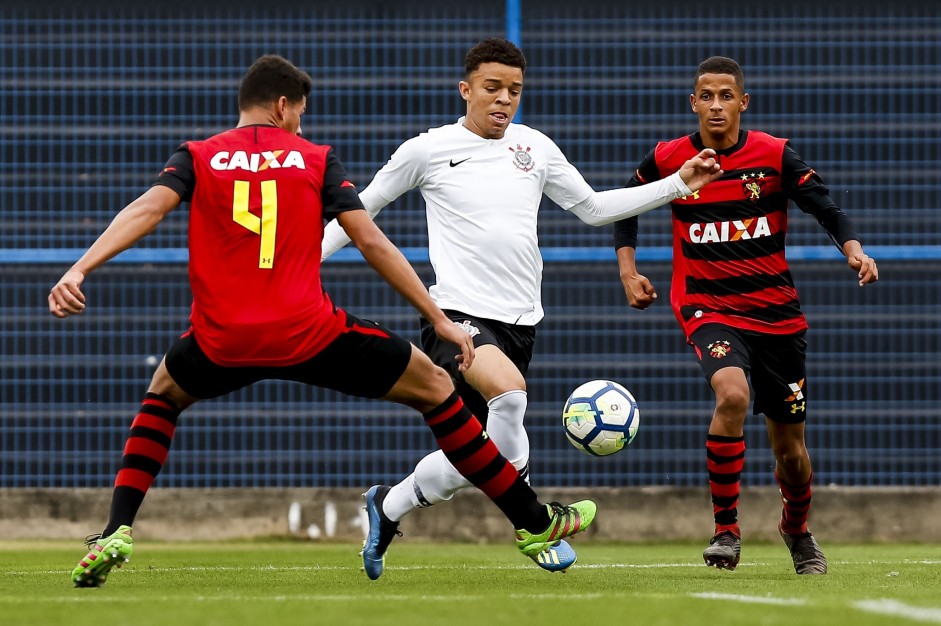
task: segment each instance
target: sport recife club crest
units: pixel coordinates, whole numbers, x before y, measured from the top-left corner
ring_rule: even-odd
[[[754,203],[759,199],[764,186],[766,182],[764,172],[743,174],[741,178],[743,190],[746,198]]]
[[[732,351],[731,346],[729,341],[721,340],[712,343],[707,346],[710,354],[713,358],[720,359],[728,355]]]

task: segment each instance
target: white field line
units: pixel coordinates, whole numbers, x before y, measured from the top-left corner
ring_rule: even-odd
[[[202,572],[217,571],[221,572],[256,571],[346,571],[356,567],[352,562],[350,566],[278,566],[270,565],[248,566],[197,566],[161,568],[148,566],[147,571],[179,571]],[[455,569],[489,571],[495,570],[514,571],[532,570],[534,566],[525,562],[518,565],[436,565],[432,564],[416,566],[389,566],[387,570],[412,571],[433,571],[442,570],[451,571]],[[577,564],[573,566],[573,571],[580,569],[646,569],[701,568],[705,565],[701,562],[674,563],[599,563]],[[925,559],[917,560],[906,559],[902,560],[831,561],[831,565],[856,565],[860,564],[883,565],[941,565],[941,560]],[[48,570],[44,571],[9,571],[2,574],[12,576],[62,574],[63,570]],[[770,563],[744,562],[739,563],[739,568],[770,565]],[[132,574],[136,571],[132,567],[125,567],[122,572]]]
[[[860,611],[927,623],[941,624],[941,608],[921,607],[914,606],[892,599],[853,601],[850,606]],[[808,601],[798,598],[779,598],[768,596],[754,596],[705,592],[707,593],[690,593],[690,597],[705,599],[754,604],[779,605],[809,605]]]
[[[116,604],[129,603],[172,602],[189,601],[210,603],[215,602],[252,601],[252,603],[267,602],[279,603],[284,602],[361,602],[363,598],[362,594],[342,594],[316,595],[310,594],[283,596],[251,596],[239,594],[227,594],[214,596],[159,596],[110,598]],[[377,598],[382,601],[423,602],[440,602],[453,605],[457,602],[486,603],[493,599],[490,595],[462,595],[458,597],[443,595],[383,595]],[[609,598],[611,594],[593,593],[571,595],[545,594],[512,594],[508,597],[519,600],[550,600],[554,602],[567,601],[599,600]],[[44,603],[77,604],[88,602],[100,604],[102,598],[96,593],[85,593],[79,592],[71,596],[50,597],[43,600]],[[35,599],[11,597],[0,599],[0,606],[14,604],[33,604]]]
[[[228,594],[215,596],[174,596],[170,595],[141,597],[124,596],[107,600],[115,605],[124,603],[175,602],[185,601],[204,602],[228,602],[249,600],[253,603],[266,602],[312,601],[359,602],[363,600],[362,594],[350,594],[314,595],[310,594],[286,596],[250,596],[238,594]],[[420,601],[453,603],[457,600],[466,600],[476,602],[488,600],[486,596],[460,596],[462,597],[429,595],[419,596],[393,595],[382,595],[381,601]],[[96,593],[77,593],[77,595],[45,598],[42,602],[65,604],[91,602],[99,604],[102,598]],[[35,600],[11,597],[0,600],[0,605],[33,603]]]
[[[803,605],[807,604],[806,600],[798,598],[780,598],[768,596],[754,596],[734,594],[728,594],[708,592],[694,593],[687,594],[691,597],[703,599],[728,601],[752,604],[783,605]]]
[[[857,560],[853,561],[831,561],[829,563],[845,565],[864,565],[868,564],[875,565],[885,564],[890,565],[894,564],[921,565],[941,565],[941,560],[937,559],[905,559],[901,560],[865,560],[861,561]]]
[[[341,594],[273,596],[247,596],[240,594],[202,595],[193,597],[168,595],[143,598],[130,596],[114,600],[120,603],[177,602],[181,600],[210,603],[249,600],[253,602],[357,602],[362,600],[362,594]],[[914,606],[890,599],[854,601],[849,606],[861,611],[932,624],[941,624],[941,608],[921,607]],[[686,594],[690,597],[699,599],[778,606],[803,606],[813,604],[804,599],[704,592]],[[451,595],[424,595],[417,597],[413,595],[383,594],[381,600],[411,602],[417,601],[453,603],[457,601],[486,602],[491,596],[479,595],[467,595],[456,598]],[[511,594],[511,597],[522,600],[565,600],[574,601],[603,599],[610,597],[609,593],[589,593],[570,595],[546,594],[542,595],[520,594]],[[284,570],[289,571],[350,569],[336,567],[332,568],[300,567],[281,568],[270,566],[256,567],[204,567],[175,568],[179,570],[194,571]],[[99,594],[78,592],[72,596],[49,597],[44,602],[64,604],[100,603]],[[0,597],[0,606],[33,603],[33,598]],[[664,564],[672,568],[678,564]],[[442,569],[431,567],[427,569]]]
[[[888,599],[855,601],[852,606],[861,611],[880,614],[895,617],[900,617],[922,622],[941,624],[941,608],[918,607],[906,604],[896,600]]]
[[[147,567],[145,571],[167,572],[171,571],[202,572],[279,571],[312,571],[347,571],[355,569],[356,565],[348,566],[283,566],[267,565],[245,566],[223,566]],[[488,571],[496,570],[513,571],[535,570],[539,568],[532,564],[522,564],[518,565],[427,565],[413,566],[389,566],[386,570],[409,571],[432,571],[441,570],[452,571],[456,569]],[[572,570],[579,569],[657,569],[680,568],[704,568],[704,563],[655,563],[649,564],[610,563],[606,564],[575,564]],[[64,570],[47,570],[43,571],[9,571],[3,573],[10,576],[62,574]],[[136,573],[132,566],[125,566],[117,575],[132,574]],[[767,565],[759,563],[740,563],[739,567],[746,566]]]
[[[363,599],[361,594],[350,594],[270,596],[247,596],[240,594],[223,594],[212,596],[201,595],[192,597],[176,596],[124,597],[111,599],[117,604],[133,604],[157,602],[178,602],[182,600],[209,603],[228,602],[250,600],[254,603],[265,602],[272,603],[295,602],[359,602]],[[895,600],[884,599],[853,602],[852,607],[861,611],[934,624],[941,624],[941,609],[911,606]],[[782,598],[714,593],[692,593],[690,597],[712,600],[780,606],[800,606],[810,604],[801,598]],[[417,597],[413,595],[382,594],[381,601],[413,602],[418,601],[453,604],[457,602],[484,603],[492,597],[484,595],[467,595],[457,598],[450,595],[423,595]],[[567,595],[546,594],[542,596],[515,594],[510,596],[522,600],[582,601],[609,598],[611,594],[589,593],[590,594]],[[97,593],[79,593],[71,596],[49,597],[44,602],[60,604],[79,604],[90,603],[99,604],[101,599]],[[0,605],[32,603],[34,599],[11,597],[0,599]]]

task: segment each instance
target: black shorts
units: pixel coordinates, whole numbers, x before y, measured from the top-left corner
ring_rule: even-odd
[[[754,414],[763,414],[775,421],[785,423],[800,423],[806,419],[808,389],[806,379],[806,348],[805,331],[787,335],[776,335],[739,329],[719,324],[706,324],[695,331],[690,338],[697,355],[702,371],[708,381],[720,369],[727,367],[737,367],[743,369],[749,377],[754,393]]]
[[[347,313],[345,330],[324,349],[307,361],[289,366],[259,366],[229,367],[216,364],[205,355],[192,332],[180,338],[166,353],[166,366],[171,377],[187,394],[200,399],[215,398],[262,380],[288,380],[338,391],[355,397],[380,398],[386,395],[407,368],[411,356],[412,346],[410,342],[379,324],[368,320],[361,320]]]
[[[472,316],[451,310],[444,310],[447,317],[471,335],[475,349],[483,345],[495,345],[511,360],[525,377],[531,363],[536,332],[535,327],[516,325]],[[487,403],[481,394],[467,383],[458,369],[459,364],[454,358],[459,352],[456,345],[439,338],[428,321],[423,318],[419,321],[421,325],[421,341],[423,350],[433,362],[447,371],[453,380],[457,391],[465,404],[485,427],[488,411]]]

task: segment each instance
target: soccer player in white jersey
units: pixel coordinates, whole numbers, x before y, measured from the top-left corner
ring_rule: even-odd
[[[647,211],[697,190],[722,174],[711,150],[704,151],[686,163],[678,173],[646,186],[595,192],[549,137],[530,127],[511,123],[521,101],[526,60],[519,48],[505,39],[487,39],[474,46],[465,57],[465,77],[458,85],[467,113],[454,124],[431,129],[403,143],[359,196],[370,216],[409,190],[419,187],[426,205],[430,260],[437,278],[429,293],[441,309],[474,338],[476,359],[467,371],[459,373],[453,347],[440,341],[422,319],[422,345],[432,360],[450,372],[464,401],[484,424],[491,439],[525,478],[528,474],[529,442],[523,423],[527,402],[525,375],[531,359],[536,326],[543,316],[541,300],[542,260],[537,241],[537,214],[543,194],[588,224],[599,226]],[[449,500],[455,492],[471,486],[438,451],[421,458],[413,473],[395,486],[374,485],[365,493],[369,527],[363,553],[365,571],[372,580],[382,575],[385,553],[399,526],[399,520],[413,510]],[[564,541],[533,559],[547,571],[564,570],[576,561],[573,549]],[[328,224],[323,241],[324,259],[350,241],[335,221]]]

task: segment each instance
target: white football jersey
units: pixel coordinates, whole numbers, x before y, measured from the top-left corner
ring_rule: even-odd
[[[485,139],[465,128],[461,117],[456,124],[435,128],[403,143],[358,196],[372,218],[387,204],[409,190],[418,186],[426,204],[430,259],[436,274],[436,284],[430,288],[430,294],[439,307],[512,324],[534,325],[542,319],[541,286],[543,264],[537,241],[537,215],[543,193],[587,224],[599,226],[656,208],[691,192],[678,172],[648,185],[595,192],[552,140],[533,128],[511,123],[502,139]],[[326,258],[351,240],[335,220],[325,227],[321,257]]]
[[[369,204],[377,200],[384,205],[417,186],[425,200],[429,241],[429,257],[437,279],[429,293],[440,308],[457,310],[471,315],[521,325],[534,325],[542,319],[541,288],[543,264],[537,240],[537,215],[543,193],[565,210],[590,197],[592,188],[551,139],[539,131],[520,124],[510,124],[502,139],[485,139],[463,126],[463,117],[454,124],[431,129],[403,143],[360,195],[368,211],[376,212]]]

